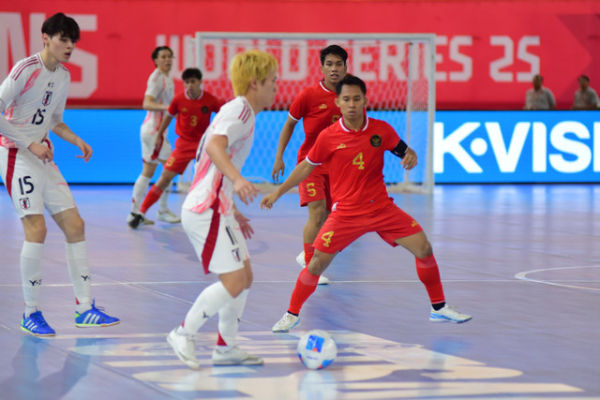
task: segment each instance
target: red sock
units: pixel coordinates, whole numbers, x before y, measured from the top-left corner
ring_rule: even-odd
[[[416,257],[416,266],[418,277],[425,286],[432,304],[441,303],[445,301],[444,293],[437,263],[434,256],[432,255],[420,259]]]
[[[303,268],[300,273],[297,280],[296,285],[292,294],[288,311],[294,314],[299,315],[300,310],[304,303],[308,298],[315,290],[318,284],[319,276],[315,276],[309,273],[308,268]]]
[[[159,186],[153,185],[152,186],[149,191],[145,197],[143,202],[140,208],[140,212],[144,214],[145,214],[148,209],[154,204],[155,204],[163,193],[163,190],[158,187]]]
[[[314,248],[312,244],[313,243],[304,243],[304,250],[305,264],[308,268],[308,266],[314,254]]]
[[[227,344],[224,340],[219,331],[218,335],[217,344],[217,346],[227,346]]]

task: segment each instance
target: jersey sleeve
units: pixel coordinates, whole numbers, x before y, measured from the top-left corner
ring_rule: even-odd
[[[327,133],[329,129],[324,129],[318,136],[314,144],[308,153],[306,157],[306,161],[314,165],[318,165],[322,164],[328,160],[332,156],[332,152],[330,146],[330,140],[328,140],[329,135]]]
[[[295,120],[298,121],[303,118],[306,113],[306,101],[307,95],[306,90],[303,90],[293,101],[289,109],[289,116]]]
[[[389,151],[393,150],[397,146],[401,139],[400,137],[393,127],[386,122],[383,122],[384,126],[384,129],[382,129],[382,138],[384,149]]]
[[[168,109],[168,113],[171,117],[175,117],[179,112],[179,106],[178,101],[180,97],[178,96],[176,96],[171,102]]]
[[[215,134],[227,136],[230,145],[238,140],[242,139],[247,133],[247,126],[250,122],[250,118],[240,118],[241,115],[245,114],[245,110],[246,106],[241,107],[229,108],[222,112],[216,117],[215,116],[214,126],[212,130]],[[248,110],[246,111],[250,112],[252,111]]]
[[[147,83],[147,88],[145,94],[151,96],[155,99],[157,99],[162,89],[163,85],[162,79],[160,75],[152,73],[150,76]]]
[[[8,77],[4,80],[0,86],[0,113],[5,113],[7,109],[19,95],[23,89],[30,74],[21,70],[21,64],[17,63],[11,71]],[[21,148],[27,148],[33,141],[22,134],[6,120],[4,116],[0,115],[0,134],[15,142],[16,145]]]

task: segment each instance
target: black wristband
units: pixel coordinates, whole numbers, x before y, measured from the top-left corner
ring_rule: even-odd
[[[403,158],[405,155],[408,148],[408,146],[401,138],[399,142],[397,145],[391,152],[395,155],[401,158]]]

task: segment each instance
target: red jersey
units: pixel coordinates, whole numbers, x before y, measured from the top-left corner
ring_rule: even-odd
[[[320,132],[338,120],[341,115],[340,111],[335,102],[337,96],[335,92],[328,89],[322,81],[314,85],[306,88],[295,98],[290,107],[289,112],[290,117],[297,121],[303,118],[303,125],[305,133],[305,139],[298,152],[297,163],[303,161],[314,144]]]
[[[382,208],[391,201],[388,195],[383,176],[384,154],[386,150],[392,150],[398,145],[400,138],[394,129],[385,121],[365,117],[365,123],[362,129],[358,132],[348,129],[344,124],[342,119],[321,132],[306,158],[307,162],[317,165],[327,162],[329,166],[329,173],[333,205],[332,210],[345,215],[361,215]]]
[[[192,142],[198,143],[204,133],[210,122],[211,112],[218,112],[224,102],[204,90],[198,99],[191,99],[185,91],[174,97],[168,109],[168,113],[173,117],[177,116],[175,131],[178,136],[184,140]]]

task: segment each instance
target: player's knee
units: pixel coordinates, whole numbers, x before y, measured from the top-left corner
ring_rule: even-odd
[[[64,226],[64,233],[68,241],[70,242],[83,240],[84,236],[85,228],[85,224],[82,218],[78,215],[70,219]]]
[[[431,256],[433,253],[432,247],[431,243],[427,240],[424,240],[417,250],[417,254],[414,255],[418,258],[425,258]]]

